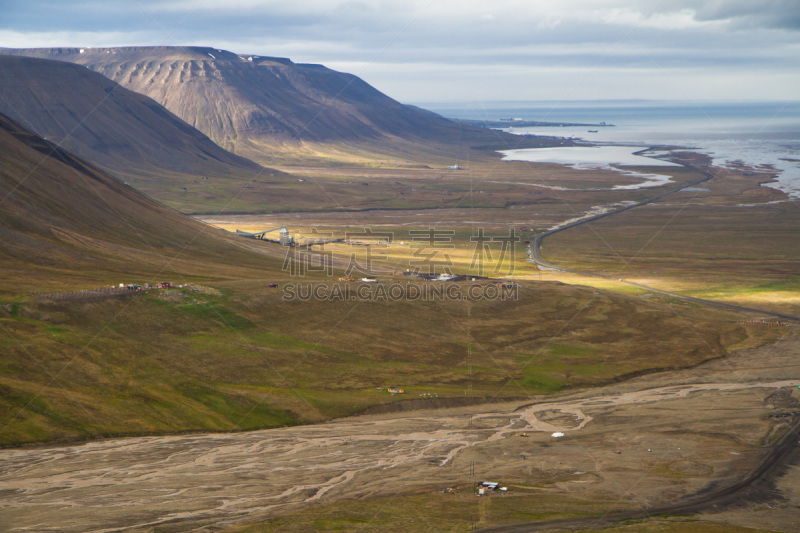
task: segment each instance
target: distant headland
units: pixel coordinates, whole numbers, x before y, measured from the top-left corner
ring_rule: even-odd
[[[540,121],[532,121],[515,118],[492,120],[460,119],[456,118],[451,120],[464,124],[472,126],[477,126],[491,128],[528,127],[574,127],[578,126],[585,127],[614,127],[614,124],[609,124],[605,122],[595,123],[548,122]]]

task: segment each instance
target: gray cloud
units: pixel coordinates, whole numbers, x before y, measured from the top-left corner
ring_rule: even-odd
[[[558,3],[548,0],[399,0],[305,0],[296,3],[283,0],[138,0],[132,3],[118,0],[65,2],[53,0],[9,0],[0,23],[0,46],[103,46],[141,44],[194,44],[228,48],[235,52],[287,56],[297,61],[356,66],[365,78],[391,94],[412,94],[415,85],[420,95],[438,93],[440,85],[456,77],[464,90],[470,85],[466,72],[493,79],[473,79],[474,86],[495,82],[500,98],[514,98],[523,93],[517,86],[525,75],[540,86],[546,77],[553,85],[584,76],[587,86],[601,87],[600,78],[619,91],[616,79],[630,79],[629,87],[658,86],[656,68],[682,79],[708,79],[712,75],[729,81],[715,93],[741,99],[744,88],[752,92],[754,84],[738,82],[749,76],[760,76],[766,88],[749,97],[775,97],[777,88],[767,86],[800,69],[800,3],[796,0],[707,0],[572,0]]]
[[[694,18],[699,21],[715,21],[729,23],[732,29],[777,28],[795,31],[800,30],[800,3],[795,0],[715,0],[700,2],[688,0],[659,0],[649,3],[652,8],[659,11],[687,9],[694,11]]]

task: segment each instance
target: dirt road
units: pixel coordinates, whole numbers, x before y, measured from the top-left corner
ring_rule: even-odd
[[[703,175],[703,178],[684,184],[673,190],[664,192],[646,200],[606,210],[590,216],[581,217],[559,225],[552,229],[538,235],[531,241],[529,258],[538,265],[550,270],[555,270],[614,281],[626,284],[658,294],[685,301],[718,308],[771,316],[796,322],[800,322],[800,317],[772,311],[768,311],[692,297],[658,289],[634,282],[614,278],[593,272],[586,272],[558,266],[544,260],[541,255],[541,246],[544,239],[557,233],[604,218],[612,216],[643,206],[656,202],[668,196],[696,186],[713,179],[713,175],[694,166],[678,160],[676,162]]]
[[[773,450],[749,473],[745,477],[734,483],[711,491],[705,491],[673,503],[640,510],[605,514],[596,516],[526,523],[488,528],[481,530],[487,533],[524,533],[567,529],[574,530],[596,529],[612,525],[617,522],[650,518],[661,515],[688,515],[714,509],[735,503],[744,503],[749,496],[759,497],[758,491],[753,491],[753,486],[758,483],[769,485],[771,481],[770,477],[778,473],[786,463],[796,465],[800,458],[800,448],[798,444],[800,437],[800,421],[797,421],[775,445]]]

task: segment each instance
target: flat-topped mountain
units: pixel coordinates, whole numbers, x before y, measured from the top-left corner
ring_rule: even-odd
[[[253,162],[224,150],[151,99],[129,90],[90,70],[66,63],[22,57],[0,56],[0,111],[34,131],[52,140],[58,140],[67,148],[109,169],[125,168],[130,172],[138,170],[144,173],[160,170],[199,174],[219,172],[256,172],[260,167]]]
[[[199,191],[191,182],[206,183],[209,178],[219,191],[226,187],[232,188],[228,196],[233,197],[241,184],[256,178],[276,177],[282,174],[227,151],[150,98],[125,88],[98,73],[78,65],[58,61],[0,55],[0,111],[29,129],[49,139],[172,206],[187,211],[202,210],[206,191]]]
[[[360,146],[384,146],[391,140],[453,142],[478,144],[491,142],[501,144],[505,135],[451,121],[431,112],[399,103],[352,74],[338,72],[317,64],[297,64],[288,59],[253,55],[240,55],[218,49],[202,47],[125,47],[121,48],[87,48],[1,49],[0,54],[24,55],[78,63],[102,74],[127,88],[150,97],[208,136],[222,147],[250,157],[260,153],[259,161],[269,160],[268,148],[281,151],[287,144],[351,143]],[[522,143],[519,137],[508,136],[508,143]]]

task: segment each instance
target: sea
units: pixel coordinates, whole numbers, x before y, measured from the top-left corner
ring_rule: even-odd
[[[511,120],[503,130],[518,134],[530,134],[582,139],[586,141],[609,144],[600,149],[567,147],[559,148],[512,150],[503,155],[507,159],[571,164],[577,168],[614,168],[618,165],[645,164],[644,160],[632,153],[650,145],[669,145],[695,149],[710,156],[715,166],[729,167],[740,164],[774,173],[775,181],[764,185],[784,191],[792,198],[800,198],[800,102],[702,101],[601,100],[595,101],[471,102],[467,103],[422,103],[414,104],[449,118],[484,120]],[[597,126],[514,127],[516,119],[529,121],[592,124]],[[640,186],[655,186],[661,184],[656,176],[644,180]]]

